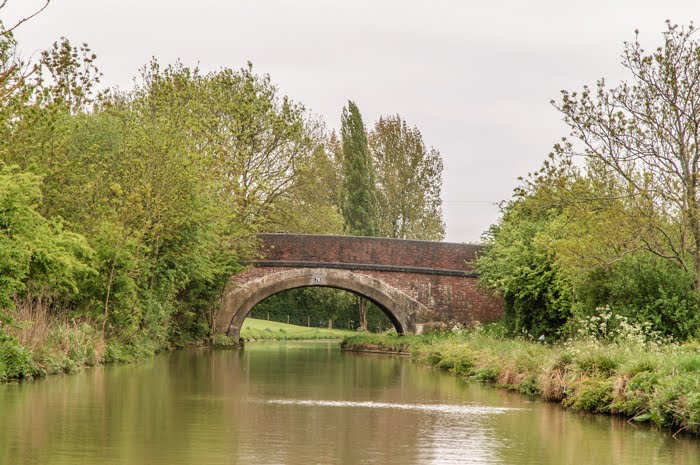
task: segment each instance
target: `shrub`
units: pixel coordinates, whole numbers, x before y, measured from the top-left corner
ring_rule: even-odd
[[[26,349],[20,345],[15,337],[0,334],[0,380],[31,378],[36,374],[36,368],[31,353]]]
[[[235,347],[239,345],[234,339],[230,337],[225,334],[216,334],[211,337],[211,346],[215,348],[226,348]]]
[[[574,308],[574,312],[580,317],[597,315],[600,308],[606,308],[614,315],[624,317],[628,322],[643,325],[664,336],[671,336],[678,340],[685,340],[697,333],[700,328],[700,320],[697,309],[700,304],[700,298],[693,288],[693,273],[684,271],[667,260],[642,252],[625,256],[607,270],[597,270],[588,274],[577,288],[578,303]]]
[[[658,373],[647,371],[642,371],[631,377],[627,376],[619,379],[625,382],[617,391],[610,410],[614,413],[619,413],[634,417],[638,417],[641,415],[648,414],[650,398],[654,391],[659,378]]]
[[[609,413],[611,410],[611,406],[613,399],[613,390],[611,381],[608,379],[603,380],[599,379],[587,379],[580,382],[572,393],[564,400],[564,405],[569,406],[576,410],[604,413]]]

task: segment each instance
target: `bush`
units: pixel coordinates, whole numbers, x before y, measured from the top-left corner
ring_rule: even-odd
[[[224,334],[216,334],[211,337],[211,346],[217,348],[226,348],[237,347],[239,344],[232,338]]]
[[[147,338],[142,337],[128,343],[116,340],[112,340],[107,343],[104,359],[104,363],[132,363],[138,360],[153,356],[160,348],[157,343]]]
[[[639,417],[642,415],[648,414],[649,410],[651,395],[656,389],[659,380],[659,376],[656,372],[644,371],[638,373],[626,381],[624,387],[617,396],[611,407],[611,412],[624,414],[633,417]]]
[[[613,401],[613,390],[611,381],[608,379],[588,379],[577,384],[576,388],[564,401],[564,405],[569,406],[576,410],[603,413],[609,413],[611,410],[611,405]]]
[[[0,334],[0,380],[31,378],[36,374],[36,367],[34,361],[30,352],[19,344],[16,338],[9,336]]]
[[[608,270],[598,269],[588,274],[577,287],[576,293],[578,301],[573,310],[577,317],[588,317],[597,315],[600,308],[606,308],[615,317],[623,317],[631,324],[647,325],[649,329],[678,340],[685,340],[696,335],[700,327],[700,319],[697,310],[700,306],[700,298],[693,288],[693,273],[684,271],[667,260],[643,252],[627,255]]]

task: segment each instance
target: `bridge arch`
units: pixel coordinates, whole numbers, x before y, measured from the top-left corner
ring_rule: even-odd
[[[389,318],[399,334],[416,332],[416,322],[429,312],[425,306],[405,293],[376,278],[368,275],[347,270],[327,268],[288,268],[240,283],[232,282],[225,291],[222,308],[216,316],[214,328],[217,333],[225,333],[238,340],[243,322],[255,305],[270,296],[291,289],[316,286],[337,288],[357,294],[375,303]]]

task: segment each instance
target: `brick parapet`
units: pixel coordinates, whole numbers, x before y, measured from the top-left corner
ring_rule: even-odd
[[[428,241],[405,240],[369,237],[292,234],[262,234],[258,236],[262,242],[260,260],[269,261],[359,264],[381,266],[391,266],[399,268],[413,268],[474,272],[474,262],[484,248],[476,245]]]

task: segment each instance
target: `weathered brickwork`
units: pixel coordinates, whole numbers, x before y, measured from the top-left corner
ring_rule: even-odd
[[[355,273],[367,275],[376,278],[405,293],[430,309],[435,321],[467,324],[477,321],[484,323],[498,320],[502,315],[502,300],[488,292],[478,288],[478,279],[469,277],[428,275],[414,273],[356,270],[349,270]],[[288,270],[287,267],[253,267],[233,277],[233,282],[243,284],[264,276]]]
[[[379,238],[286,234],[261,234],[261,256],[243,272],[231,278],[216,325],[217,331],[237,335],[243,320],[254,304],[272,293],[296,287],[311,285],[323,285],[342,288],[356,292],[362,289],[365,296],[379,303],[401,329],[407,332],[419,330],[422,323],[436,322],[469,324],[475,321],[488,322],[499,319],[503,312],[501,299],[480,287],[474,271],[474,262],[482,248],[472,245],[422,241],[411,241]]]
[[[347,236],[310,235],[294,234],[261,234],[262,245],[261,250],[261,260],[278,261],[297,261],[331,263],[348,263],[427,268],[448,270],[473,271],[473,263],[483,247],[474,245],[427,241],[402,240],[394,239]]]

